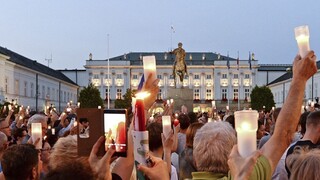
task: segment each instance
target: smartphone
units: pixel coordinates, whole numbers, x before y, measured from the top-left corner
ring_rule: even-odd
[[[109,110],[104,110],[104,125],[105,145],[105,151],[106,151],[110,148],[115,148],[115,151],[114,156],[118,156],[125,157],[127,156],[127,131],[128,123],[127,110],[125,109],[107,109]]]

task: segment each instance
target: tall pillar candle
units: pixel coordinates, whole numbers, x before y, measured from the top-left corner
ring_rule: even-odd
[[[307,55],[310,50],[309,39],[309,29],[307,25],[303,25],[305,26],[301,26],[297,27],[294,29],[295,33],[295,37],[298,45],[299,51],[300,56],[303,58]]]
[[[150,74],[152,74],[153,75],[151,81],[152,82],[157,78],[156,75],[156,61],[155,56],[143,56],[143,64],[144,74],[145,82],[146,82]]]
[[[251,153],[255,151],[257,147],[257,141],[256,133],[258,126],[258,112],[254,110],[241,110],[243,111],[239,111],[235,112],[235,128],[237,132],[237,138],[238,150],[241,156],[244,157],[248,157]]]
[[[39,139],[41,140],[36,144],[36,149],[42,149],[42,124],[40,123],[32,123],[31,126],[32,141],[34,144],[36,140]]]

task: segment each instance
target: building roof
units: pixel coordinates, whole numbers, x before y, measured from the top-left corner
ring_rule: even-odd
[[[260,64],[258,68],[258,71],[285,71],[288,69],[286,68],[291,68],[292,66],[292,64]]]
[[[142,58],[143,56],[147,56],[154,55],[155,56],[157,61],[156,60],[157,65],[172,65],[175,59],[175,55],[169,52],[130,52],[130,53],[110,58],[109,60],[112,61],[130,61],[130,65],[142,65]],[[187,65],[214,65],[215,60],[216,61],[226,61],[229,57],[215,53],[209,52],[186,52],[185,60],[186,60]],[[236,61],[237,59],[230,57],[229,58],[230,62],[231,61]]]
[[[75,83],[59,71],[57,71],[46,66],[37,62],[37,61],[29,59],[25,57],[6,48],[0,46],[0,53],[9,57],[11,58],[7,59],[12,62],[27,68],[35,71],[58,79],[74,85],[78,85]]]
[[[284,74],[278,78],[268,84],[268,86],[274,84],[287,80],[292,78],[292,73],[291,71],[292,67],[290,67],[290,72],[288,72]],[[320,66],[320,61],[318,61],[317,63],[317,67],[319,70]]]

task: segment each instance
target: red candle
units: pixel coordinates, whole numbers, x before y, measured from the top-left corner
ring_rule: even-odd
[[[144,104],[143,99],[138,99],[136,100],[135,109],[134,126],[134,130],[137,131],[146,131],[146,121],[144,109]]]

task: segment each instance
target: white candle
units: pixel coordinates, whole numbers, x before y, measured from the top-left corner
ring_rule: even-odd
[[[67,107],[71,106],[70,105],[69,101],[67,104]]]
[[[52,135],[55,135],[55,129],[53,128],[51,129]]]
[[[10,110],[12,110],[12,105],[10,103],[8,106],[9,111]]]
[[[257,146],[256,141],[256,133],[258,126],[258,122],[257,124],[258,118],[258,112],[254,110],[242,110],[244,111],[239,111],[235,112],[235,128],[237,132],[238,151],[242,157],[248,157],[251,153],[255,151]]]
[[[49,124],[48,129],[51,129],[51,126]]]
[[[308,26],[304,25],[306,26],[301,26],[297,27],[294,29],[295,33],[295,37],[298,45],[299,51],[300,56],[303,58],[307,55],[310,50],[309,39],[309,30]]]
[[[134,114],[135,110],[136,98],[134,97],[132,97],[132,111]]]
[[[175,101],[172,99],[170,99],[170,103],[173,103]]]
[[[275,109],[275,107],[272,107],[272,111],[276,110]]]
[[[80,107],[80,102],[79,103],[78,101],[77,106]]]
[[[41,140],[36,144],[36,149],[42,149],[42,124],[40,123],[32,123],[31,126],[32,141],[34,144],[36,140],[39,139]]]
[[[226,110],[229,110],[229,106],[226,106]]]
[[[168,136],[171,130],[171,117],[169,116],[162,116],[162,123],[163,129],[163,133],[165,137],[169,137]]]
[[[101,109],[101,106],[98,106],[98,109]]]
[[[301,110],[301,114],[305,112],[305,108],[304,110],[305,106],[302,105]]]
[[[170,104],[170,100],[168,98],[167,103],[168,107]]]
[[[157,78],[156,75],[156,61],[155,56],[144,56],[143,58],[143,62],[144,76],[145,82],[146,82],[149,76],[149,74],[152,74],[153,75],[151,81],[152,82]]]

